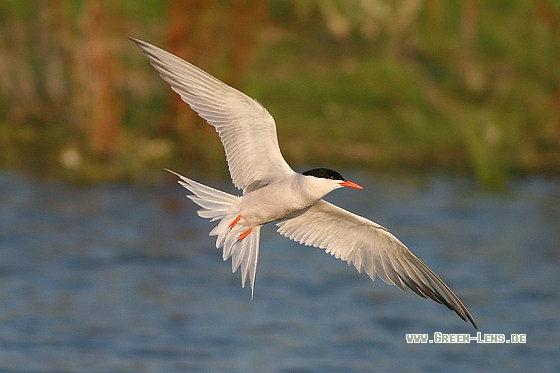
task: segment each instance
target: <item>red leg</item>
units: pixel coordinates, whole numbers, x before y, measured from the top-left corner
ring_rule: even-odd
[[[229,225],[229,228],[230,230],[234,228],[237,223],[239,222],[242,217],[242,215],[238,215]]]
[[[250,228],[242,233],[241,234],[238,239],[238,241],[242,241],[252,232],[253,228],[252,226],[251,228]]]

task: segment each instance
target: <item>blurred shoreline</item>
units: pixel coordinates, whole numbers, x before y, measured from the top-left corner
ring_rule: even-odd
[[[174,94],[127,37],[141,38],[184,58],[263,103],[276,119],[281,151],[296,170],[306,165],[425,172],[469,174],[485,188],[502,188],[513,175],[560,175],[560,9],[549,1],[481,2],[403,1],[392,4],[382,1],[210,1],[166,1],[155,4],[142,2],[85,0],[81,1],[4,1],[0,10],[0,167],[76,182],[159,179],[163,168],[188,168],[218,175],[228,172],[218,135]]]

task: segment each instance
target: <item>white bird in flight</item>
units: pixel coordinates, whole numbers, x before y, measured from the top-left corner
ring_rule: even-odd
[[[430,298],[454,311],[464,320],[468,320],[477,328],[475,320],[464,305],[446,284],[402,243],[383,226],[324,201],[322,197],[334,190],[343,187],[365,189],[360,185],[344,179],[338,172],[324,168],[317,168],[301,173],[294,172],[284,159],[279,148],[274,119],[260,103],[180,58],[146,42],[131,38],[174,91],[217,131],[223,144],[232,180],[235,186],[243,191],[243,196],[236,196],[204,185],[171,171],[180,178],[179,183],[193,194],[186,196],[200,206],[199,216],[219,222],[209,235],[217,236],[216,247],[223,248],[223,261],[232,258],[233,273],[240,267],[243,288],[249,275],[253,296],[258,261],[260,230],[265,223],[275,222],[281,235],[305,245],[324,249],[328,253],[355,266],[358,272],[365,271],[373,281],[378,276],[385,282],[406,291],[406,286],[423,298]]]

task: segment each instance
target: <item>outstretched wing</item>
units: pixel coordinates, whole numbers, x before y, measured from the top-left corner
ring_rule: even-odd
[[[476,323],[470,313],[464,305],[446,284],[402,243],[385,228],[369,220],[347,211],[321,199],[318,203],[277,223],[279,233],[293,240],[308,246],[314,246],[324,249],[328,253],[355,266],[360,273],[363,269],[373,281],[377,275],[388,284],[395,285],[405,292],[407,286],[417,294],[424,298],[428,297],[454,311],[464,320],[469,320],[476,329]]]
[[[138,46],[163,78],[186,103],[211,125],[215,127],[223,144],[230,172],[234,185],[245,192],[259,188],[271,182],[281,179],[294,172],[286,162],[279,149],[274,119],[262,105],[241,92],[227,85],[191,64],[161,49],[143,41],[131,38]]]

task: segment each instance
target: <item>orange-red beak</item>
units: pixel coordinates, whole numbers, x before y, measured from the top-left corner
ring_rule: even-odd
[[[355,188],[355,189],[364,190],[365,188],[361,186],[360,185],[350,181],[347,180],[340,183],[340,185],[344,187]]]

